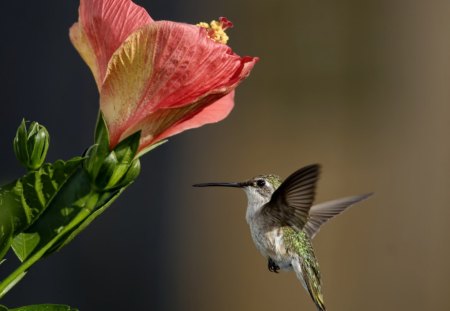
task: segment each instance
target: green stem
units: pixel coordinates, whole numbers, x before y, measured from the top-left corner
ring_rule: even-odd
[[[62,231],[46,245],[40,249],[28,259],[26,260],[15,270],[6,278],[0,283],[0,298],[2,298],[25,274],[28,269],[36,262],[52,247],[56,244],[61,237],[68,233],[73,229],[87,217],[91,212],[87,210],[82,210],[68,225],[64,227]]]
[[[0,283],[0,298],[2,298],[13,286],[19,282],[26,273],[28,269],[45,255],[50,250],[54,248],[58,249],[70,241],[91,222],[109,207],[120,195],[128,186],[127,184],[113,195],[109,195],[107,192],[102,195],[95,191],[91,191],[86,200],[86,207],[81,210],[74,219],[67,224],[61,232],[60,232],[44,246],[26,260],[6,278]]]

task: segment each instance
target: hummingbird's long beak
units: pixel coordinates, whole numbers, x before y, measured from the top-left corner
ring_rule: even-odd
[[[233,183],[227,182],[213,182],[211,183],[205,183],[195,184],[192,186],[197,187],[234,187],[241,188],[246,186],[247,184],[244,182],[231,182]]]

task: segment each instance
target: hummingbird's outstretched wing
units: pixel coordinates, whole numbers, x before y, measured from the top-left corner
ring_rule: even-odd
[[[312,206],[309,211],[309,217],[304,227],[304,229],[308,235],[312,239],[317,234],[321,226],[330,219],[344,211],[347,208],[357,203],[370,197],[373,193],[366,194],[349,197],[339,199],[318,204]]]
[[[293,227],[300,231],[307,222],[308,214],[314,200],[316,183],[319,177],[320,166],[318,164],[314,164],[302,168],[290,175],[278,188],[273,194],[270,201],[261,209],[261,213],[271,218],[279,225],[284,226],[288,225]]]

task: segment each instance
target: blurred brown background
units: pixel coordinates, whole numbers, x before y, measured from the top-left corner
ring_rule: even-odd
[[[85,310],[316,310],[293,273],[276,275],[267,271],[266,262],[253,246],[245,218],[246,197],[236,189],[193,189],[190,184],[208,181],[238,181],[263,173],[276,173],[285,177],[301,166],[317,162],[323,165],[317,200],[322,201],[373,191],[377,194],[326,225],[314,241],[323,276],[325,301],[329,310],[450,310],[449,282],[450,272],[450,190],[450,1],[362,1],[278,0],[178,1],[144,0],[138,2],[149,10],[155,19],[169,19],[193,23],[226,16],[236,24],[229,32],[231,45],[238,54],[257,55],[261,58],[250,78],[238,89],[235,110],[224,122],[182,134],[144,158],[142,175],[133,187],[101,218],[64,250],[32,268],[30,274],[1,302],[11,306],[42,302],[67,303]],[[37,4],[21,1],[0,4],[1,12],[8,12],[2,21],[2,91],[0,147],[2,151],[0,165],[5,181],[22,173],[14,164],[10,143],[21,117],[36,120],[48,126],[53,138],[49,160],[81,153],[90,143],[97,110],[97,95],[93,79],[67,39],[67,28],[76,20],[78,1],[53,1]]]

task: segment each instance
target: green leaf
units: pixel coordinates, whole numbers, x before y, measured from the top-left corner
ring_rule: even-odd
[[[65,226],[72,222],[76,218],[84,219],[95,208],[98,198],[98,193],[92,191],[89,177],[86,171],[79,166],[76,172],[60,187],[58,192],[50,202],[44,212],[39,215],[39,220],[35,222],[15,238],[12,245],[17,256],[22,261],[26,260],[32,254],[37,252],[64,231]]]
[[[36,247],[39,243],[40,238],[38,235],[27,233],[20,233],[19,235],[15,237],[13,247],[15,253],[18,258],[22,261],[23,261],[32,250],[36,248]]]
[[[58,161],[53,164],[46,164],[36,171],[29,172],[21,178],[7,185],[0,187],[0,258],[3,258],[10,246],[15,236],[32,224],[47,207],[49,203],[67,179],[81,163],[81,158],[75,158],[66,162]]]
[[[52,164],[45,164],[39,170],[30,172],[15,182],[4,187],[0,188],[0,221],[0,255],[5,255],[1,252],[6,252],[13,237],[12,245],[15,252],[19,259],[23,260],[23,255],[28,253],[40,240],[36,237],[20,233],[32,225],[48,207],[55,196],[69,178],[80,166],[82,158],[75,158],[66,162],[60,160]]]
[[[11,311],[77,311],[79,310],[66,305],[46,304],[40,304],[38,305],[34,305],[19,307],[20,308],[9,309]],[[2,311],[1,308],[0,311]],[[9,310],[8,309],[4,309],[7,310]]]

